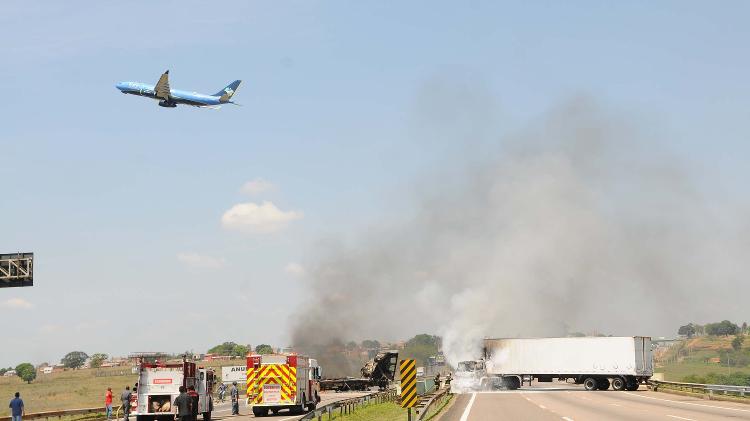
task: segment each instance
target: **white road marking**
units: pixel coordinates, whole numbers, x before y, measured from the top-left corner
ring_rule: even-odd
[[[666,416],[682,420],[691,421],[696,421],[696,420],[689,418],[682,417],[674,415],[669,415],[669,414]]]
[[[641,398],[651,399],[656,400],[680,404],[697,406],[704,407],[719,409],[746,412],[750,412],[750,410],[746,409],[734,408],[701,404],[689,402],[671,400],[646,396],[643,396],[639,394],[635,394],[631,392],[620,392],[625,394],[635,396]]]
[[[467,421],[472,407],[476,397],[476,393],[472,393],[472,394],[471,398],[464,411],[460,419],[460,421]]]
[[[547,408],[543,405],[538,405],[541,409],[546,410]]]
[[[614,403],[612,403],[608,404],[610,405],[619,407],[622,405]]]
[[[568,421],[575,421],[571,418],[567,417],[562,417],[563,420]]]

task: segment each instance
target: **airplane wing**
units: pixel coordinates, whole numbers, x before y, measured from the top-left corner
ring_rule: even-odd
[[[169,80],[168,79],[169,69],[163,74],[162,74],[154,89],[156,96],[165,100],[169,100],[170,92]]]

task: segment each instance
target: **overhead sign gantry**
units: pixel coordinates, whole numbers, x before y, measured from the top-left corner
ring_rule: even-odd
[[[33,253],[15,253],[13,254],[0,254],[0,288],[11,287],[24,287],[33,286]]]

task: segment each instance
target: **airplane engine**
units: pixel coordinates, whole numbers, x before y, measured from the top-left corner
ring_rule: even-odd
[[[163,100],[159,102],[158,105],[162,107],[168,107],[173,108],[177,106],[177,104],[172,102],[169,102],[165,100]]]

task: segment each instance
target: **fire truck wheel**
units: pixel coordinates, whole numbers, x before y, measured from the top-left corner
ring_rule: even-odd
[[[204,412],[203,414],[202,412],[203,420],[206,421],[211,421],[211,412]]]
[[[260,407],[253,407],[252,411],[253,411],[254,416],[259,417],[264,417],[268,415],[268,408]]]

